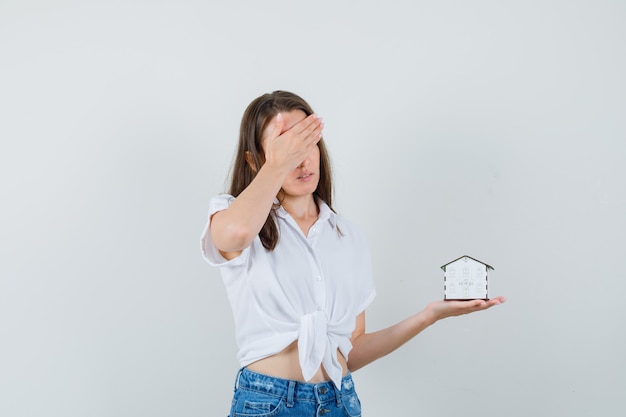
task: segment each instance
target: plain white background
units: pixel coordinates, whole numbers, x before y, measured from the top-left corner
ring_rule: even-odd
[[[336,169],[336,209],[365,229],[372,249],[378,296],[366,315],[370,331],[390,325],[443,296],[441,265],[466,253],[496,267],[491,293],[507,295],[508,303],[489,311],[437,323],[397,352],[354,374],[366,416],[622,416],[626,369],[624,317],[626,226],[626,55],[626,3],[619,1],[315,1],[22,1],[0,1],[0,415],[8,417],[43,416],[226,416],[238,367],[231,315],[219,273],[201,260],[199,241],[210,197],[224,190],[243,110],[255,96],[280,88],[301,94],[326,121],[325,137]]]

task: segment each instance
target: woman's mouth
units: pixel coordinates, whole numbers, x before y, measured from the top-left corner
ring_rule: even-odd
[[[313,173],[306,173],[297,177],[298,180],[307,180],[313,176]]]

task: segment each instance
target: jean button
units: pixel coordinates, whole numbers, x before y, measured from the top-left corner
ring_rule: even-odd
[[[320,390],[319,390],[322,395],[326,394],[328,391],[329,390],[325,387],[321,387]]]

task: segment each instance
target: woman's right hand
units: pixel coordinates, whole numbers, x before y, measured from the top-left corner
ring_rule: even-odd
[[[292,126],[285,126],[285,119],[280,112],[273,120],[271,125],[268,127],[269,133],[263,144],[265,156],[265,163],[273,167],[287,170],[290,172],[299,166],[309,153],[313,147],[317,145],[322,136],[323,123],[321,118],[315,114],[310,115]]]

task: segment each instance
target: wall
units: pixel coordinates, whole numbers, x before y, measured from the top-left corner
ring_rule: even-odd
[[[398,415],[450,416],[622,415],[621,396],[626,368],[622,296],[626,288],[621,260],[625,248],[626,62],[624,51],[626,5],[616,1],[421,1],[296,3],[284,1],[11,1],[0,2],[0,180],[2,189],[0,267],[0,416],[199,416],[227,414],[237,366],[231,315],[219,274],[200,259],[199,240],[210,196],[224,190],[242,112],[252,98],[275,89],[292,90],[304,96],[326,120],[325,136],[336,168],[337,210],[361,225],[371,242],[378,297],[367,313],[368,329],[379,329],[400,320],[443,296],[441,265],[466,253],[496,267],[491,292],[507,296],[507,303],[490,311],[439,322],[393,354],[354,374],[367,416]]]

